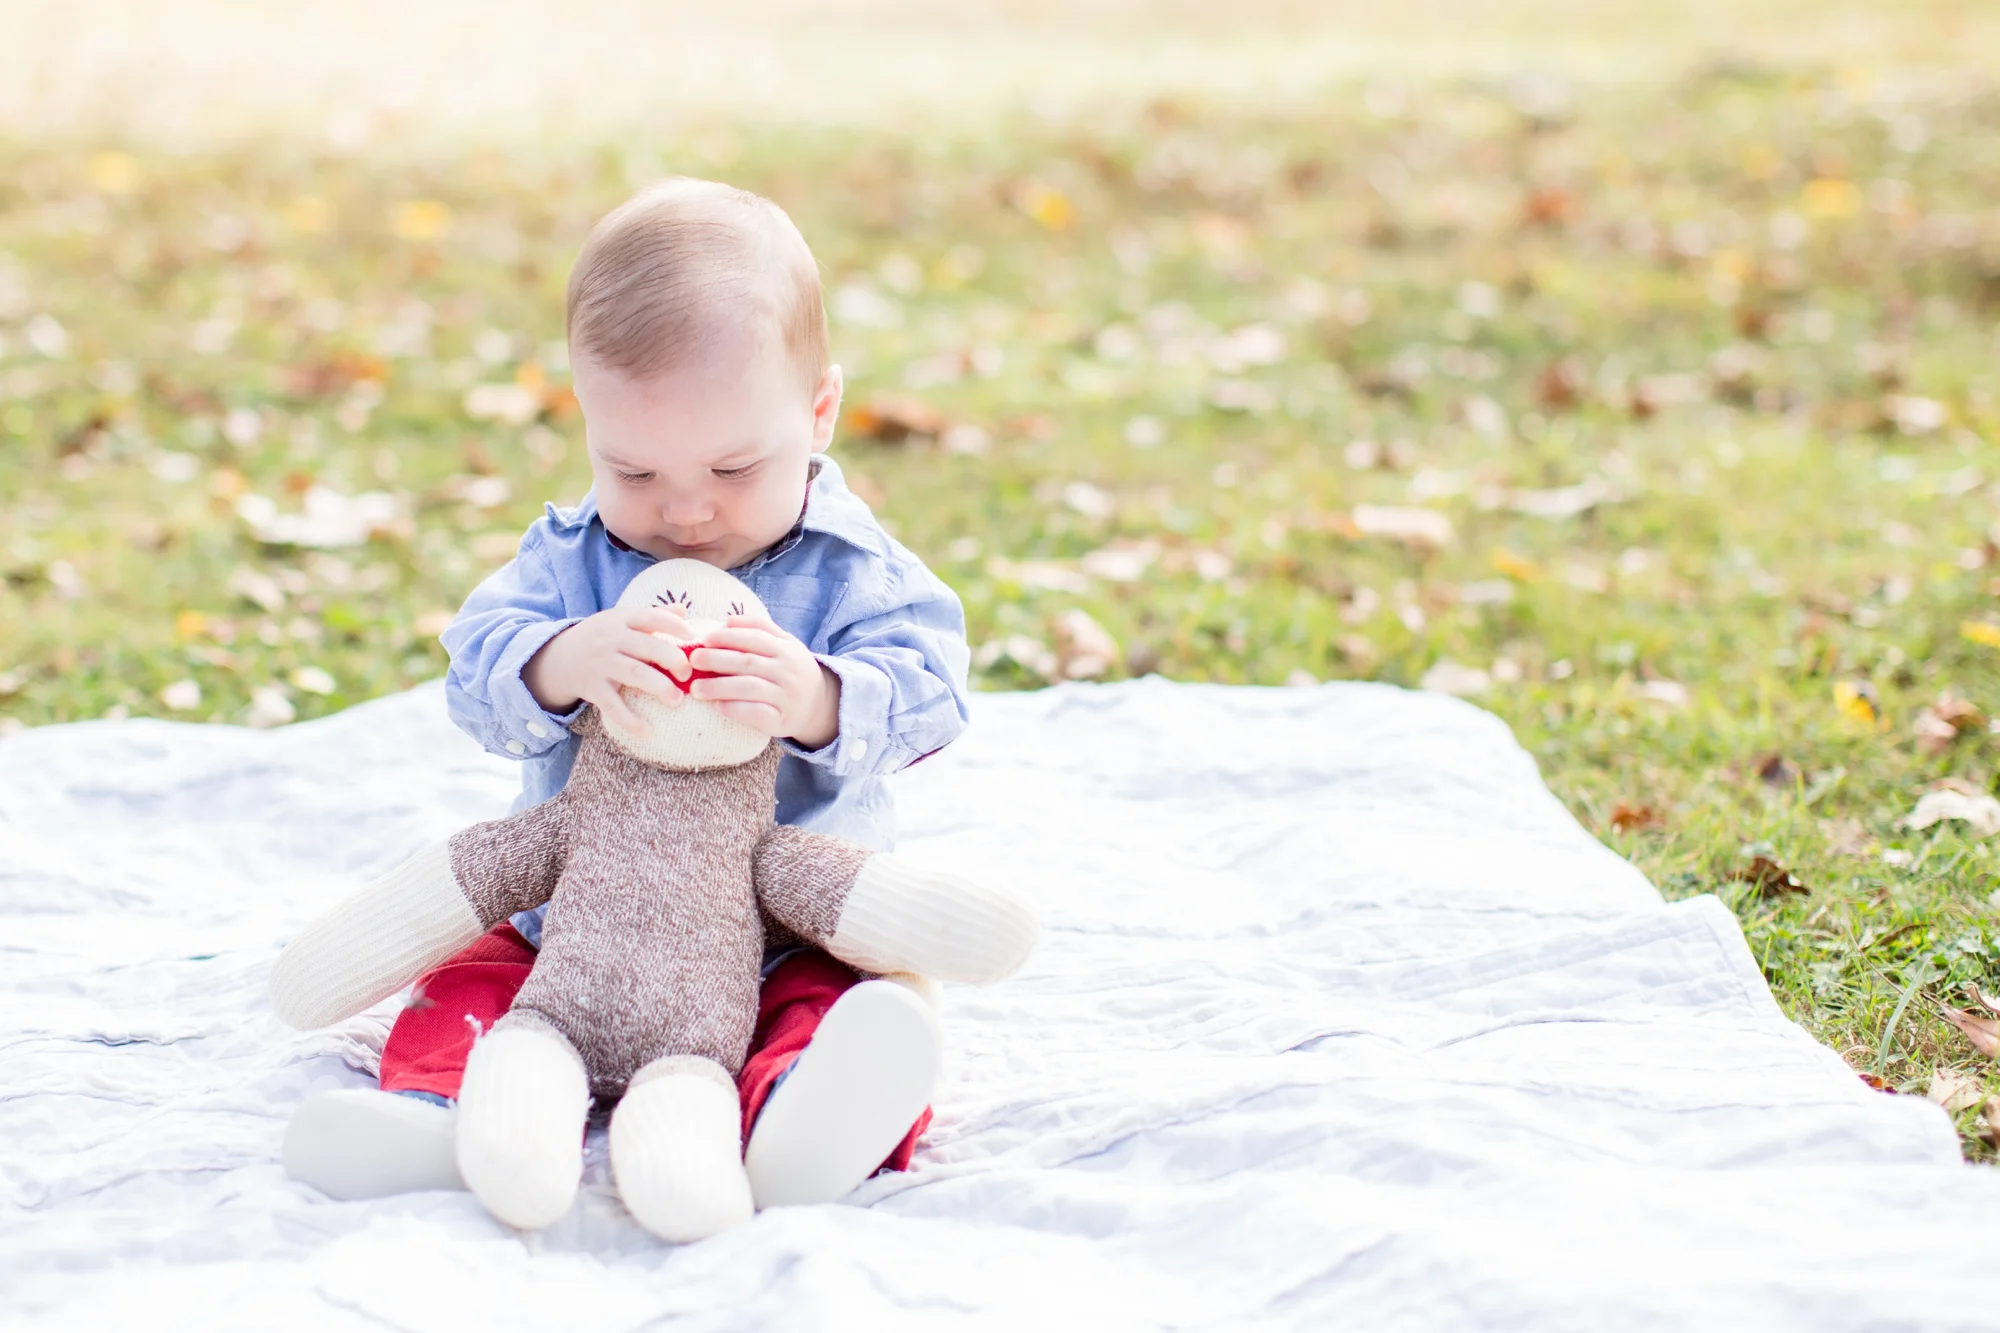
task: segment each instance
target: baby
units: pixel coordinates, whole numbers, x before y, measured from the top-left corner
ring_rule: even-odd
[[[630,722],[629,690],[678,705],[686,691],[781,743],[777,820],[887,849],[894,816],[884,777],[950,743],[966,726],[964,621],[956,595],[883,530],[827,457],[841,401],[842,373],[830,360],[816,260],[790,219],[771,201],[718,183],[675,178],[645,190],[605,218],[588,238],[568,283],[567,329],[594,486],[575,509],[550,508],[526,533],[516,558],[477,587],[444,635],[450,715],[489,750],[525,761],[520,810],[563,789],[578,745],[568,729],[586,704]],[[881,1167],[907,1167],[941,1061],[932,987],[917,977],[866,980],[818,949],[766,957],[755,1037],[739,1078],[748,1168],[757,1206],[832,1201]],[[322,1093],[301,1106],[286,1136],[289,1173],[343,1199],[457,1185],[452,1108],[474,1037],[504,1013],[532,967],[541,932],[541,909],[514,917],[418,981],[383,1050],[379,1090]],[[769,615],[734,617],[688,652],[688,625],[669,608],[616,609],[620,593],[642,568],[685,557],[729,570],[755,590]]]

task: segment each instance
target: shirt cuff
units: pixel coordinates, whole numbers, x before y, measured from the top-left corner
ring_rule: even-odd
[[[818,653],[815,658],[838,678],[841,686],[835,737],[819,749],[809,750],[788,739],[779,739],[784,751],[836,776],[883,771],[888,748],[885,724],[890,709],[892,685],[887,674],[866,662]]]
[[[518,631],[501,654],[490,677],[493,709],[502,732],[501,748],[514,758],[534,757],[552,749],[568,737],[568,728],[586,705],[581,702],[564,714],[553,714],[540,706],[520,676],[527,663],[550,639],[578,622],[579,618],[534,623]]]

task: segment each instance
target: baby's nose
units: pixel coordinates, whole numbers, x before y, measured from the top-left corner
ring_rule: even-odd
[[[663,504],[661,512],[663,521],[669,525],[687,528],[695,527],[710,521],[715,513],[714,505],[706,495],[698,492],[683,492],[677,491],[668,495]]]

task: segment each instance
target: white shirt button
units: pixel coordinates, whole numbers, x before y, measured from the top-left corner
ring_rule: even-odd
[[[520,739],[509,739],[505,744],[505,748],[509,753],[518,756],[526,753],[527,746]]]
[[[530,735],[539,739],[549,736],[549,728],[542,722],[538,720],[532,720],[527,724],[526,729]]]
[[[853,759],[858,761],[864,758],[868,751],[868,744],[865,738],[856,738],[849,743],[849,749]]]

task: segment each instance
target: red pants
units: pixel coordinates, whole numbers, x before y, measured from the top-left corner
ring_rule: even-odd
[[[416,982],[411,1000],[394,1021],[380,1060],[380,1086],[387,1091],[419,1091],[456,1098],[473,1041],[507,1011],[532,968],[537,952],[508,924],[502,923]],[[737,1078],[746,1144],[755,1119],[777,1081],[808,1044],[819,1023],[838,996],[860,980],[853,970],[819,950],[804,949],[784,959],[763,981],[756,1024],[748,1056]],[[932,1119],[928,1107],[883,1165],[885,1169],[907,1170],[917,1141]]]

